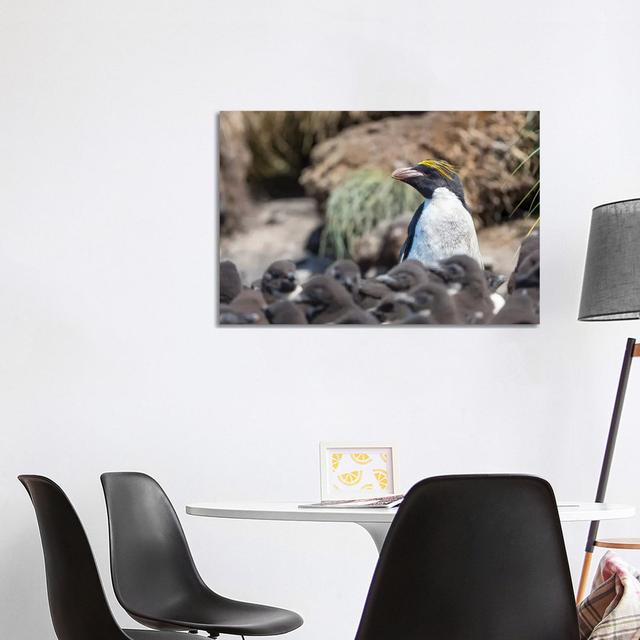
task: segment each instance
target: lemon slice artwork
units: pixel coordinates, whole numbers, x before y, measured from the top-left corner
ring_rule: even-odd
[[[352,486],[356,485],[361,481],[362,477],[362,470],[353,470],[355,471],[346,472],[337,476],[339,481],[343,484],[347,486]]]
[[[365,453],[352,453],[351,456],[352,460],[358,464],[364,465],[370,463],[372,460],[371,456]]]
[[[388,485],[388,472],[383,469],[374,469],[373,472],[374,476],[378,482],[378,484],[381,490],[385,490]]]
[[[339,453],[333,453],[331,456],[331,467],[333,471],[336,471],[343,456],[343,454]]]

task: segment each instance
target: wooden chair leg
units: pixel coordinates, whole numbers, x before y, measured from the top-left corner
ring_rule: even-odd
[[[590,571],[591,562],[593,557],[593,552],[586,551],[585,553],[578,589],[577,593],[576,602],[578,605],[585,598],[589,573]]]

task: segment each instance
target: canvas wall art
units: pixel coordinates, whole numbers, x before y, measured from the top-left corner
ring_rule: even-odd
[[[219,224],[217,314],[219,326],[328,325],[407,326],[474,325],[534,325],[539,323],[540,269],[540,119],[538,111],[507,111],[351,112],[238,111],[219,113]]]

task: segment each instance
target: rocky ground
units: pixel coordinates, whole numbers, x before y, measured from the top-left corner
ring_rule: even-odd
[[[246,231],[238,232],[231,236],[222,237],[220,244],[220,260],[230,260],[236,264],[244,282],[250,282],[261,277],[266,268],[273,262],[280,259],[288,259],[296,262],[306,256],[304,248],[308,238],[321,222],[315,200],[311,198],[289,198],[278,200],[273,200],[254,207],[255,212],[244,224]]]

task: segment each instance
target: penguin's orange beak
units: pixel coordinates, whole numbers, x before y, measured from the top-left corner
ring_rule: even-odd
[[[422,177],[424,174],[412,167],[407,167],[401,168],[395,170],[391,175],[392,178],[401,181],[405,182],[411,178],[415,178]]]

